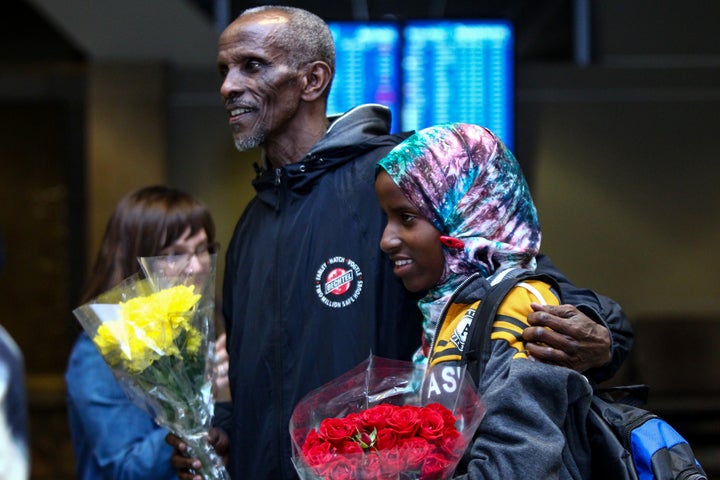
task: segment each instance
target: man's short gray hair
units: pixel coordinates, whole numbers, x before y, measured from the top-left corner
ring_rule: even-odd
[[[325,62],[329,65],[334,77],[335,67],[335,48],[332,35],[326,22],[316,15],[306,10],[294,7],[274,5],[265,5],[246,9],[241,13],[240,17],[258,13],[271,12],[279,12],[285,15],[289,20],[287,27],[280,32],[276,46],[286,51],[291,64],[295,67],[299,67],[310,62],[320,60]]]

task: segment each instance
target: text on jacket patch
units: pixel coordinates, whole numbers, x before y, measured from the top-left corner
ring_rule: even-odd
[[[465,370],[463,367],[458,365],[450,366],[437,365],[428,370],[424,387],[428,397],[450,393],[455,393],[459,389],[461,380]]]
[[[332,308],[342,308],[351,304],[357,300],[361,293],[363,285],[363,274],[358,264],[354,261],[345,257],[339,256],[330,258],[321,264],[315,275],[314,281],[316,294],[320,301],[325,305]]]
[[[460,351],[464,351],[465,342],[466,342],[468,333],[474,317],[476,310],[470,308],[465,314],[454,331],[451,336],[450,341],[454,343]]]

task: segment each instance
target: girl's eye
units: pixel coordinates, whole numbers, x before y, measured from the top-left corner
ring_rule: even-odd
[[[413,221],[416,217],[415,215],[407,213],[404,213],[400,214],[400,216],[401,220],[405,223],[409,223]]]

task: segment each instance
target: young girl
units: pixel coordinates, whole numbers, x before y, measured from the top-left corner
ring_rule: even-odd
[[[71,353],[66,373],[68,413],[76,463],[77,478],[81,480],[118,479],[176,479],[170,461],[173,450],[165,441],[167,430],[155,424],[152,418],[128,399],[89,337],[83,331],[76,342]],[[164,186],[150,186],[129,193],[118,204],[108,222],[97,259],[92,270],[82,300],[83,304],[117,285],[124,279],[139,271],[138,257],[169,255],[190,255],[187,267],[200,271],[209,266],[210,257],[214,250],[215,227],[210,213],[204,205],[187,193]],[[216,354],[221,364],[216,388],[227,384],[227,355],[223,333],[216,344]]]
[[[514,157],[492,133],[479,126],[464,124],[446,124],[422,130],[395,147],[378,165],[375,191],[388,218],[380,246],[394,264],[394,272],[411,292],[428,292],[418,303],[425,317],[426,331],[433,332],[430,342],[429,363],[435,366],[455,366],[461,364],[466,330],[489,282],[535,268],[541,237],[537,213],[521,170]],[[560,299],[548,283],[532,280],[514,288],[505,298],[494,318],[490,359],[479,382],[479,390],[486,406],[486,413],[469,451],[467,475],[470,479],[524,478],[541,479],[589,478],[590,460],[584,425],[591,394],[590,384],[581,374],[571,369],[534,361],[528,356],[522,335],[532,303],[558,305]]]

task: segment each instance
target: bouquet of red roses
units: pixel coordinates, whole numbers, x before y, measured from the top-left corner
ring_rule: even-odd
[[[460,367],[448,367],[439,372],[409,363],[372,356],[346,374],[309,394],[298,404],[291,419],[290,430],[293,443],[293,461],[301,479],[349,480],[354,479],[418,479],[429,480],[450,478],[485,412],[474,384]]]

